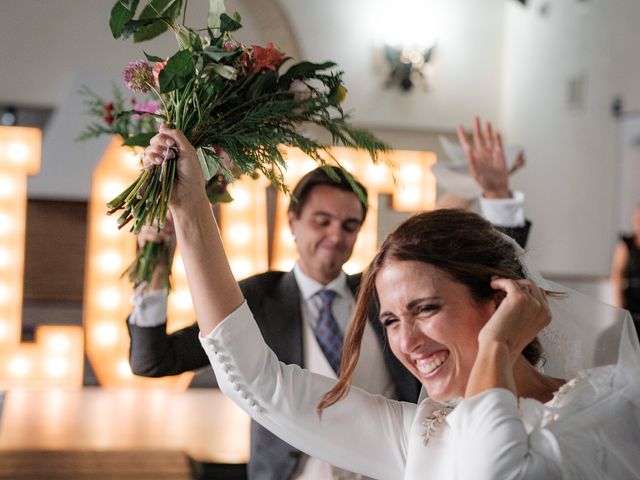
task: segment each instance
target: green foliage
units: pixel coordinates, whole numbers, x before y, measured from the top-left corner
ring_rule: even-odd
[[[330,70],[337,65],[333,62],[315,63],[304,61],[291,66],[286,73],[281,76],[280,82],[284,87],[288,88],[293,80],[297,79],[300,80],[308,80],[317,77],[319,72]]]
[[[123,146],[136,147],[134,146],[144,147],[148,146],[151,139],[156,133],[155,130],[154,132],[133,134],[126,137],[123,143]]]
[[[123,28],[121,35],[122,39],[125,40],[129,38],[133,33],[134,35],[142,29],[153,25],[157,21],[153,19],[141,19],[139,20],[131,20],[126,23]]]
[[[240,22],[240,18],[236,11],[236,18],[233,18],[224,13],[220,15],[220,24],[219,29],[223,32],[233,32],[239,30],[242,26]]]
[[[183,0],[149,0],[137,19],[134,18],[140,0],[118,0],[112,9],[109,24],[113,37],[125,40],[133,34],[135,43],[152,39],[166,32],[183,10]]]
[[[214,61],[218,62],[224,58],[239,54],[235,51],[228,51],[215,46],[211,46],[203,49],[203,54],[208,57]]]
[[[117,1],[112,10],[109,25],[114,38],[120,38],[123,32],[125,25],[130,21],[131,21],[135,13],[139,0],[132,0],[128,1]]]
[[[146,25],[142,25],[134,31],[134,42],[140,42],[152,39],[167,31],[171,22],[177,18],[182,9],[182,0],[151,0],[142,11],[139,18],[142,21],[153,21]]]
[[[160,93],[167,93],[183,87],[188,84],[195,74],[195,64],[191,52],[187,50],[181,50],[172,56],[168,61],[166,65],[159,74]]]

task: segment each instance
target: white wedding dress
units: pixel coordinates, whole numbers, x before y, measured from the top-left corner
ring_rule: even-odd
[[[352,387],[346,398],[325,410],[321,418],[316,411],[317,402],[336,381],[307,371],[297,366],[281,364],[264,342],[245,302],[210,334],[201,340],[214,368],[221,389],[258,422],[300,450],[345,469],[375,478],[392,480],[453,479],[640,479],[640,373],[633,357],[583,372],[560,389],[547,405],[531,399],[517,399],[509,390],[492,389],[462,401],[445,417],[434,412],[442,406],[427,398],[418,405],[390,400]],[[626,335],[629,322],[621,322],[617,333],[625,332],[619,348],[629,354],[638,355],[637,339]],[[561,344],[563,331],[553,333],[551,341]]]
[[[395,401],[352,387],[347,396],[318,415],[316,407],[322,395],[334,385],[335,380],[308,372],[295,365],[283,365],[265,344],[245,302],[206,337],[200,338],[214,369],[220,388],[259,423],[300,450],[344,469],[378,479],[393,480],[499,480],[522,479],[629,480],[640,479],[640,346],[629,314],[544,279],[531,265],[522,249],[510,240],[528,277],[545,290],[564,294],[548,296],[553,322],[538,335],[544,349],[545,373],[569,380],[546,405],[529,398],[518,399],[508,390],[495,388],[461,401],[453,408],[427,398],[416,404]]]

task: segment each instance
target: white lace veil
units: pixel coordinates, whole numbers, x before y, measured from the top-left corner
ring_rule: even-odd
[[[511,239],[505,235],[516,251],[525,274],[539,286],[549,291],[562,293],[548,296],[553,319],[549,326],[542,330],[538,336],[543,348],[543,356],[546,361],[543,367],[544,373],[551,376],[568,379],[574,378],[579,371],[599,366],[614,364],[640,369],[640,346],[629,312],[604,303],[556,283],[546,280],[533,266],[524,250]]]

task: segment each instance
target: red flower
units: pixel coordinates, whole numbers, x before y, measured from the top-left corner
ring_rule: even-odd
[[[114,122],[115,118],[114,116],[109,113],[103,116],[103,120],[109,125],[110,125]]]
[[[106,104],[105,103],[104,108],[105,112],[109,112],[113,110],[114,109],[114,105],[113,102],[110,102]]]
[[[252,46],[253,51],[254,63],[253,70],[256,72],[260,72],[267,69],[272,70],[281,63],[285,54],[271,43],[269,43],[266,47],[262,47],[255,45]]]

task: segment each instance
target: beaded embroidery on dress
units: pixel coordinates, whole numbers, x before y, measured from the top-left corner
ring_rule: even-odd
[[[430,415],[427,416],[421,423],[422,427],[424,427],[424,431],[421,435],[424,447],[428,445],[430,439],[436,435],[440,427],[445,420],[447,416],[458,404],[462,399],[458,398],[456,399],[452,399],[445,402],[439,402],[431,400],[425,400],[431,402],[435,408]]]

